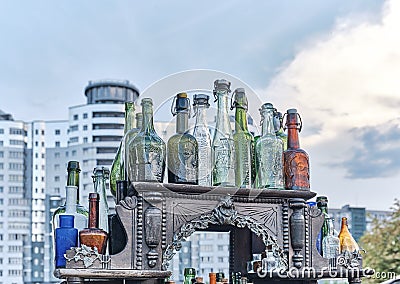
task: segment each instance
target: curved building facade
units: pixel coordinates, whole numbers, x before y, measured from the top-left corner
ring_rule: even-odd
[[[102,81],[89,81],[88,85],[85,89],[85,95],[87,98],[87,104],[95,104],[102,103],[109,104],[118,103],[122,103],[122,104],[126,101],[136,101],[139,95],[138,89],[128,81],[122,81],[104,80]]]

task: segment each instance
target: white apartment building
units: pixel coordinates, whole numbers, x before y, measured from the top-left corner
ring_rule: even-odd
[[[0,111],[0,284],[23,284],[25,279],[29,276],[30,252],[30,246],[31,214],[30,210],[31,204],[31,198],[28,186],[24,185],[25,170],[28,166],[29,160],[26,159],[27,131],[27,127],[25,123],[21,121],[14,121],[10,115]]]

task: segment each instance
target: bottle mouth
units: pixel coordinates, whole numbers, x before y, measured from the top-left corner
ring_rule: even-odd
[[[80,172],[80,166],[78,161],[69,161],[68,163],[67,170],[76,170]]]

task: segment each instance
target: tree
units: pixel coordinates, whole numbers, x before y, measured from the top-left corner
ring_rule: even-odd
[[[372,224],[372,230],[365,233],[360,240],[361,247],[367,252],[363,256],[363,266],[373,268],[376,272],[376,276],[369,280],[368,282],[375,283],[381,282],[388,279],[382,279],[384,275],[393,272],[400,276],[400,201],[396,199],[394,205],[392,208],[393,212],[391,214],[389,219],[385,221],[379,221],[375,219]],[[382,278],[378,279],[380,274]]]

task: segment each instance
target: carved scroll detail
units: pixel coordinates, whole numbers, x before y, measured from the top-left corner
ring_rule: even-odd
[[[233,203],[231,196],[227,196],[222,198],[218,205],[208,214],[204,214],[184,224],[174,235],[172,243],[168,245],[164,253],[162,267],[165,271],[168,268],[169,262],[172,259],[176,252],[180,250],[182,246],[181,242],[191,235],[197,230],[201,229],[205,229],[209,227],[209,225],[232,225],[241,228],[247,228],[260,237],[266,246],[271,246],[275,257],[278,259],[278,268],[283,269],[288,269],[288,263],[287,256],[285,255],[277,242],[276,238],[270,235],[266,229],[255,221],[251,217],[238,214]]]

